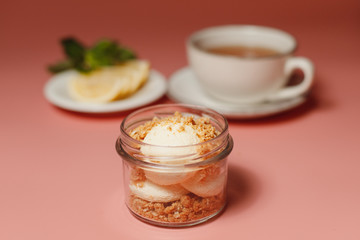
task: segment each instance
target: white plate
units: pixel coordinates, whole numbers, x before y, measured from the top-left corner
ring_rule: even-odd
[[[163,75],[155,70],[151,70],[148,81],[134,94],[127,98],[107,103],[100,104],[79,102],[72,99],[68,93],[67,86],[68,79],[79,73],[73,70],[55,74],[46,84],[44,88],[44,94],[47,100],[53,104],[61,108],[73,111],[91,113],[107,113],[123,111],[143,106],[155,101],[164,95],[167,89],[167,83]]]
[[[223,102],[208,96],[203,90],[192,71],[189,67],[184,67],[173,74],[169,80],[169,88],[167,93],[168,97],[177,102],[189,104],[206,106],[215,110],[230,118],[242,119],[247,118],[256,118],[268,116],[294,108],[302,103],[306,100],[306,96],[300,96],[295,98],[282,101],[264,102],[253,104],[238,104]]]

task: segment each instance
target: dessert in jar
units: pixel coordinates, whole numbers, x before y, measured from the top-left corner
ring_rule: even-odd
[[[232,139],[228,132],[228,125],[226,119],[215,111],[202,107],[177,104],[166,104],[146,108],[136,111],[125,118],[121,125],[121,132],[116,144],[117,151],[123,160],[123,166],[126,200],[126,204],[132,214],[141,220],[155,225],[177,227],[194,225],[205,221],[219,214],[224,208],[226,201],[227,157],[231,152],[233,145]]]

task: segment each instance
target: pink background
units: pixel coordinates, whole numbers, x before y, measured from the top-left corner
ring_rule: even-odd
[[[244,239],[360,239],[360,156],[359,152],[360,130],[359,92],[360,88],[360,4],[359,0],[249,1],[224,0],[220,1],[193,0],[173,1],[162,0],[148,1],[125,0],[79,1],[70,0],[56,1],[34,0],[28,1],[4,0],[0,8],[0,112],[0,240],[25,239],[87,239]],[[316,81],[311,96],[305,104],[295,110],[268,118],[251,121],[230,121],[230,132],[236,144],[229,158],[229,203],[224,213],[213,221],[192,228],[176,229],[161,228],[145,224],[132,217],[123,204],[121,161],[114,148],[121,121],[129,112],[96,116],[69,112],[53,106],[46,101],[42,93],[44,85],[51,75],[45,69],[46,65],[63,57],[58,42],[59,38],[72,34],[89,44],[102,37],[114,38],[137,50],[140,56],[151,61],[153,67],[168,77],[176,70],[187,65],[184,42],[189,34],[203,27],[223,24],[256,24],[276,27],[292,33],[299,41],[298,55],[309,57],[316,65]],[[156,103],[170,102],[165,97]]]

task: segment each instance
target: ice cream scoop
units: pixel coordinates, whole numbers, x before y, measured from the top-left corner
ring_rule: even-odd
[[[181,196],[188,193],[188,191],[179,184],[166,186],[161,186],[154,183],[148,180],[144,180],[146,181],[135,183],[130,183],[129,187],[130,187],[131,192],[140,198],[151,202],[169,202],[177,200],[181,198]]]
[[[226,183],[226,176],[225,172],[221,173],[217,175],[202,176],[198,171],[194,176],[181,183],[182,186],[189,191],[201,197],[207,197],[214,196],[222,192]]]
[[[197,153],[197,146],[190,146],[201,142],[194,128],[181,122],[177,123],[168,122],[164,122],[152,128],[146,136],[143,142],[152,145],[143,145],[141,148],[141,152],[146,156],[166,157],[162,159],[158,158],[158,162],[164,164],[183,164],[190,160],[187,156],[189,156]],[[160,169],[144,170],[146,177],[155,183],[162,185],[170,185],[177,184],[184,181],[193,175],[193,170],[183,168],[179,168],[176,170],[164,170]]]
[[[198,144],[200,140],[195,129],[190,126],[180,122],[175,124],[171,122],[165,122],[153,127],[146,136],[142,142],[152,145],[145,145],[141,147],[141,151],[144,155],[155,156],[182,156],[196,152],[196,147],[176,148],[176,146],[184,146]],[[163,146],[167,146],[171,148],[168,148]],[[150,146],[155,144],[156,146]],[[162,146],[162,147],[155,147],[157,146]]]
[[[187,180],[188,178],[192,177],[195,172],[193,169],[190,169],[180,168],[177,170],[148,170],[144,170],[146,178],[157,184],[162,185],[171,185],[180,183]]]

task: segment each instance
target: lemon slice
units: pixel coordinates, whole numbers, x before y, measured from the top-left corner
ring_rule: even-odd
[[[80,74],[69,81],[68,87],[70,96],[74,99],[81,102],[104,103],[127,97],[136,92],[148,79],[150,68],[149,62],[144,60],[131,60],[119,65],[106,67],[94,71],[89,74]]]

